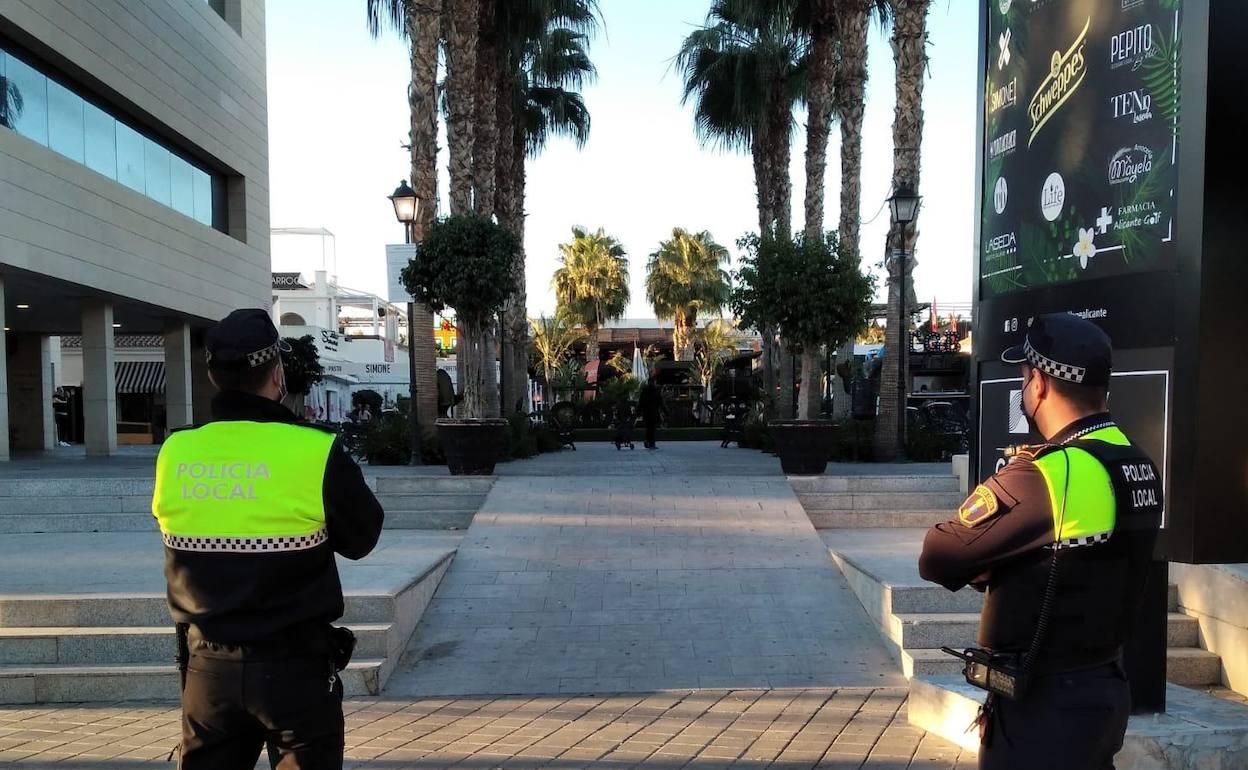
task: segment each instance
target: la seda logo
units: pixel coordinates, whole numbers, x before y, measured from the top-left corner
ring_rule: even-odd
[[[994,258],[1011,255],[1017,253],[1017,238],[1015,232],[1007,232],[993,237],[988,240],[986,245],[987,249],[987,256]]]
[[[1008,199],[1008,185],[1004,176],[998,178],[994,191],[994,210],[999,215],[1003,214],[1006,208]]]
[[[1160,223],[1162,215],[1155,201],[1150,200],[1117,207],[1117,214],[1113,223],[1113,230],[1118,231],[1130,230],[1140,227],[1154,226]]]
[[[1064,207],[1066,192],[1063,178],[1059,173],[1053,172],[1048,176],[1041,190],[1041,210],[1045,219],[1050,222],[1056,221]]]
[[[1134,184],[1140,175],[1149,173],[1153,167],[1153,151],[1149,148],[1138,144],[1131,147],[1124,147],[1115,152],[1109,161],[1108,174],[1109,185],[1118,185],[1126,183]]]
[[[1050,70],[1031,99],[1028,108],[1028,114],[1031,120],[1029,147],[1040,131],[1082,84],[1087,72],[1087,63],[1085,55],[1086,39],[1090,24],[1090,16],[1083,29],[1065,52],[1054,51],[1050,60]]]
[[[1133,71],[1138,69],[1155,51],[1153,35],[1153,26],[1150,22],[1120,32],[1112,36],[1110,40],[1110,69],[1117,69],[1129,66]]]
[[[993,160],[1011,153],[1016,149],[1017,143],[1017,130],[1015,129],[991,140],[989,147],[989,159]]]
[[[995,113],[1006,107],[1014,106],[1017,102],[1017,78],[1015,77],[989,93],[989,114]]]
[[[1132,124],[1137,124],[1150,120],[1153,116],[1151,111],[1152,97],[1146,89],[1141,88],[1128,91],[1110,98],[1113,118],[1116,120],[1129,118]]]

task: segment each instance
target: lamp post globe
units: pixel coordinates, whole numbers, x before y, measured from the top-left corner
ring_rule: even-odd
[[[392,203],[397,221],[405,225],[405,231],[408,235],[409,243],[411,226],[416,222],[420,214],[421,200],[414,190],[403,180],[391,195],[387,196]]]
[[[888,200],[892,225],[898,228],[899,246],[898,262],[899,306],[897,340],[897,438],[897,452],[900,457],[906,456],[906,438],[908,397],[906,380],[907,362],[910,350],[908,314],[906,310],[907,298],[906,280],[908,257],[906,240],[908,227],[916,220],[921,203],[921,197],[908,185],[903,184],[897,186]]]

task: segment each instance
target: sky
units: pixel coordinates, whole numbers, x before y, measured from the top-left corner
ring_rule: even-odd
[[[580,150],[568,140],[554,140],[529,166],[525,246],[529,315],[552,312],[556,304],[550,280],[558,264],[558,244],[569,240],[572,226],[601,227],[620,240],[630,255],[631,301],[627,317],[654,317],[643,292],[647,257],[674,227],[709,231],[736,256],[736,239],[758,226],[752,168],[748,155],[721,152],[698,143],[691,108],[680,104],[681,81],[671,61],[683,38],[705,18],[708,0],[600,0],[605,24],[590,48],[599,78],[583,92],[593,121],[589,141]],[[325,228],[333,237],[274,235],[273,270],[328,270],[342,286],[386,294],[384,245],[403,240],[387,198],[407,171],[407,44],[391,30],[374,40],[365,27],[364,0],[267,0],[267,29],[271,222],[273,228]],[[915,282],[917,297],[945,304],[970,302],[972,281],[976,91],[976,3],[966,0],[935,0],[929,19],[929,77],[926,82],[920,217]],[[889,216],[883,202],[890,193],[894,71],[887,33],[874,26],[870,33],[861,215],[864,265],[882,261]],[[834,228],[839,216],[839,129],[834,125],[828,152],[824,223]],[[799,114],[792,161],[794,230],[802,227],[804,116]],[[445,136],[440,139],[441,192],[446,195]]]

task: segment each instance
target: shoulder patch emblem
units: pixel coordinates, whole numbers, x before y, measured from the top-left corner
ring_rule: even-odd
[[[998,513],[1000,506],[995,494],[987,487],[983,485],[978,485],[958,510],[958,518],[964,526],[973,528],[990,519]]]

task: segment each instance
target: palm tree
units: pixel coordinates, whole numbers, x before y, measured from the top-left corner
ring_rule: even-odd
[[[737,330],[734,324],[717,318],[709,323],[696,334],[698,350],[694,357],[701,382],[705,388],[705,398],[708,402],[713,399],[713,387],[715,378],[722,366],[727,355],[736,351]]]
[[[658,320],[674,320],[674,347],[677,360],[690,361],[693,355],[692,335],[700,312],[720,312],[727,304],[730,292],[729,276],[724,267],[729,261],[728,250],[714,241],[709,231],[691,233],[681,228],[674,228],[671,238],[660,243],[658,249],[650,255],[647,269],[646,296],[653,306]]]
[[[437,159],[436,130],[437,112],[436,79],[443,0],[366,0],[366,24],[372,37],[379,37],[385,27],[391,27],[408,40],[411,74],[408,90],[409,112],[410,184],[423,203],[414,235],[418,239],[433,221],[436,212],[437,192]],[[432,315],[420,302],[408,307],[413,311],[412,324],[418,335],[408,342],[415,360],[418,421],[425,426],[431,426],[437,417],[436,360]]]
[[[574,227],[572,242],[559,245],[561,266],[556,270],[553,280],[558,307],[586,328],[588,333],[587,358],[592,372],[600,360],[599,333],[603,323],[622,317],[629,301],[628,262],[625,250],[615,238],[606,234],[601,227],[594,234],[580,227]]]
[[[0,126],[12,129],[16,118],[20,117],[24,107],[24,102],[21,93],[16,84],[4,76],[0,76]]]
[[[683,104],[693,100],[698,133],[703,141],[727,150],[749,150],[752,155],[757,196],[760,235],[774,230],[787,236],[791,229],[791,187],[788,173],[794,106],[805,97],[808,72],[808,39],[796,22],[799,0],[714,0],[703,27],[689,34],[674,60],[684,82]],[[769,394],[776,394],[776,410],[786,416],[792,411],[792,360],[774,340],[774,330],[762,328],[764,387]]]
[[[580,147],[588,138],[591,118],[578,90],[597,75],[588,55],[589,36],[597,27],[597,6],[593,0],[493,0],[498,10],[497,26],[499,59],[496,105],[498,133],[495,162],[496,173],[495,208],[500,222],[523,240],[527,158],[536,156],[552,137],[569,137]],[[505,404],[509,407],[522,398],[528,360],[529,328],[526,317],[526,293],[523,252],[517,263],[517,290],[503,312],[506,335],[504,358]]]
[[[919,190],[920,174],[920,156],[923,122],[922,94],[927,66],[927,36],[926,23],[930,0],[891,0],[893,15],[893,32],[891,41],[896,67],[896,101],[893,131],[894,155],[893,189],[905,187],[915,191]],[[891,459],[903,455],[906,448],[898,443],[899,422],[906,418],[898,409],[898,400],[907,378],[909,319],[902,317],[900,285],[903,276],[908,276],[913,268],[912,261],[904,255],[914,247],[914,226],[913,222],[904,228],[906,232],[890,232],[886,262],[889,271],[888,286],[886,340],[887,360],[902,363],[900,379],[896,363],[885,366],[881,376],[879,417],[876,421],[874,446],[877,459]],[[904,238],[906,249],[901,251],[899,237]]]
[[[450,214],[455,215],[474,213],[473,200],[473,160],[476,93],[481,88],[477,75],[477,51],[480,25],[479,0],[445,0],[447,138],[449,150],[449,188]]]
[[[532,346],[542,367],[544,376],[543,393],[543,403],[547,409],[553,404],[553,394],[551,383],[556,367],[566,360],[576,344],[585,339],[586,333],[584,329],[571,321],[566,313],[557,313],[552,317],[542,316],[538,319],[530,319]]]

